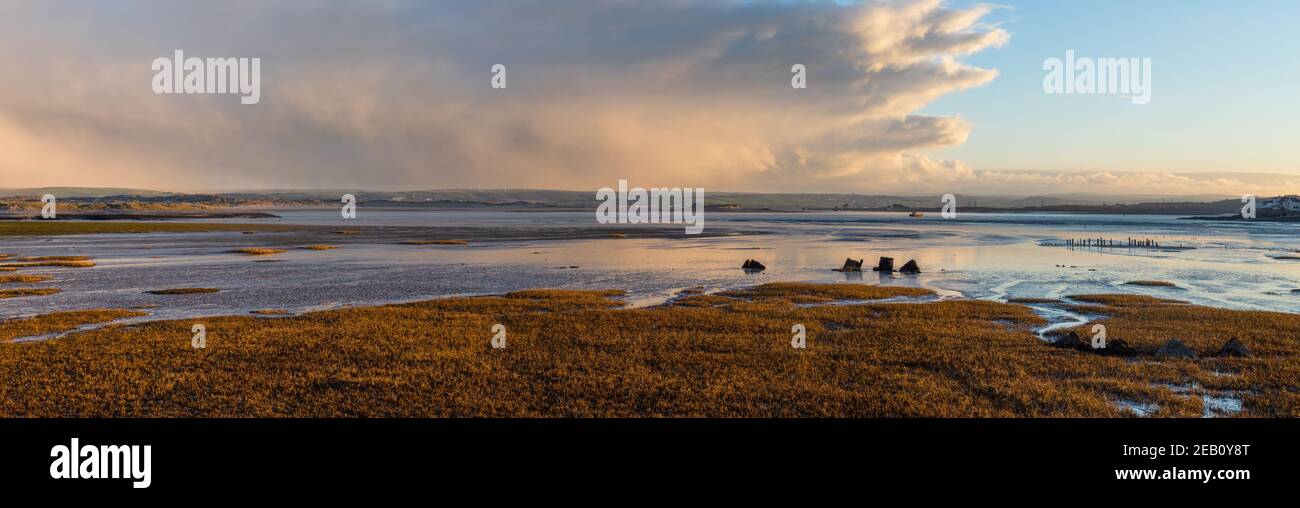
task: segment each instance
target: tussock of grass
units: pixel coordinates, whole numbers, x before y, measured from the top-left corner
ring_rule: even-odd
[[[18,269],[14,267],[0,266],[0,272],[12,272],[17,270]]]
[[[1105,310],[1106,306],[1097,304],[1071,304],[1063,306],[1066,310],[1080,314],[1091,315],[1101,314]]]
[[[9,283],[37,283],[51,280],[53,277],[42,275],[0,275],[0,284]]]
[[[1088,294],[1084,295],[1071,295],[1066,298],[1080,302],[1093,303],[1105,305],[1126,306],[1139,306],[1159,304],[1184,304],[1188,302],[1178,300],[1158,298],[1145,295],[1121,294]]]
[[[36,336],[70,331],[85,325],[102,323],[127,318],[147,315],[147,313],[120,309],[95,309],[91,310],[72,311],[51,313],[29,318],[4,320],[0,322],[0,342],[7,342],[16,338]]]
[[[732,304],[737,302],[737,299],[714,295],[700,295],[691,295],[680,298],[672,302],[673,305],[692,307],[712,307]]]
[[[26,257],[17,258],[16,261],[23,261],[27,262],[40,261],[87,261],[93,259],[88,256],[28,256]]]
[[[284,315],[288,315],[292,313],[288,310],[280,309],[260,309],[256,310],[250,311],[251,314],[258,315],[277,316]]]
[[[308,245],[301,247],[301,249],[318,251],[331,250],[338,248],[332,245],[312,244],[314,245]]]
[[[435,239],[433,240],[404,240],[399,243],[407,245],[467,245],[469,241],[453,239]]]
[[[85,260],[49,260],[47,261],[37,261],[19,262],[0,264],[0,268],[17,268],[40,267],[92,267],[96,265],[93,261]]]
[[[0,289],[0,299],[13,298],[27,296],[39,296],[55,294],[60,292],[61,290],[57,288],[20,288],[16,289]]]
[[[1125,283],[1127,285],[1154,287],[1168,287],[1177,288],[1178,286],[1171,282],[1155,280],[1138,280],[1134,281],[1130,281]]]
[[[216,293],[220,291],[220,289],[214,288],[173,288],[171,289],[165,289],[145,291],[149,294],[160,295],[172,295],[193,294]]]
[[[264,255],[269,255],[281,253],[286,251],[285,249],[265,248],[241,248],[230,251],[233,253],[238,253],[257,256]]]

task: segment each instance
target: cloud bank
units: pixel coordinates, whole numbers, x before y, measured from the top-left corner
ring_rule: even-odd
[[[187,2],[94,3],[33,2],[0,6],[0,56],[10,66],[0,80],[0,187],[55,185],[138,187],[170,189],[530,187],[588,189],[627,178],[635,184],[755,191],[920,192],[1012,192],[1020,186],[1089,191],[1152,190],[1148,186],[1186,184],[1185,177],[1168,174],[1048,174],[977,171],[960,162],[932,159],[924,151],[961,144],[971,129],[961,118],[917,115],[915,111],[946,94],[990,83],[998,72],[965,64],[963,57],[1007,44],[1010,34],[985,21],[992,7],[951,8],[936,0],[877,2],[848,6],[829,3],[550,0],[490,2],[220,2],[210,6]],[[201,57],[261,57],[261,103],[245,107],[229,95],[154,95],[150,62],[177,49]],[[507,89],[490,88],[492,65],[507,66]],[[791,66],[807,68],[807,89],[791,88]]]

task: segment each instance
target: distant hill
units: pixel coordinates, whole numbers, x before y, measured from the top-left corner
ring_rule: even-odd
[[[42,196],[46,194],[52,194],[59,198],[74,197],[80,197],[99,198],[111,196],[140,196],[145,197],[171,195],[175,193],[139,189],[121,188],[64,187],[44,187],[36,188],[0,189],[0,197]]]
[[[583,210],[595,209],[594,189],[587,191],[533,189],[455,189],[400,191],[280,190],[205,193],[176,193],[136,189],[60,187],[0,190],[0,197],[34,199],[46,193],[53,194],[62,201],[118,209],[163,209],[180,205],[211,208],[254,206],[336,206],[344,193],[354,194],[359,202],[375,206],[431,208],[457,208],[499,207]],[[1220,196],[1165,196],[1068,194],[1039,196],[974,196],[957,194],[958,209],[969,212],[988,211],[1166,214],[1207,214],[1232,213],[1240,207],[1239,199]],[[736,210],[813,211],[855,210],[894,211],[939,211],[942,195],[897,195],[706,192],[706,208],[717,211]]]

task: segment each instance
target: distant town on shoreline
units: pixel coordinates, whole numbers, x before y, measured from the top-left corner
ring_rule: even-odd
[[[0,213],[20,214],[39,209],[41,196],[52,193],[70,211],[105,212],[206,210],[257,207],[294,207],[335,206],[342,194],[354,194],[359,202],[371,206],[440,209],[525,209],[559,211],[593,211],[598,203],[590,191],[533,189],[459,189],[399,191],[311,190],[276,190],[191,193],[168,192],[136,189],[60,187],[56,188],[0,189]],[[1033,196],[956,195],[958,209],[967,212],[1040,212],[1187,215],[1211,216],[1238,213],[1243,205],[1240,198],[1211,195],[1191,195],[1187,196],[1072,194]],[[938,211],[942,205],[941,195],[894,195],[793,193],[709,192],[706,198],[706,210],[717,212],[768,211],[772,212],[831,211]],[[1261,217],[1300,215],[1300,196],[1262,196],[1258,200]]]

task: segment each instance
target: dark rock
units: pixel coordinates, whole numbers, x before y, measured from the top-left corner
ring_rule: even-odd
[[[1083,343],[1076,332],[1069,332],[1068,334],[1059,338],[1050,345],[1057,347],[1082,350],[1091,348],[1090,346]]]
[[[915,260],[910,260],[901,267],[899,271],[903,273],[908,273],[917,274],[921,273],[920,269]]]
[[[748,259],[742,264],[742,269],[749,271],[763,271],[766,267],[761,263],[756,260]]]
[[[835,271],[848,272],[860,272],[864,260],[858,260],[846,259],[843,266],[839,269]]]
[[[1217,356],[1222,357],[1248,357],[1252,356],[1252,352],[1246,345],[1234,338],[1232,338],[1223,345],[1217,353]]]
[[[1117,339],[1108,339],[1102,348],[1093,348],[1091,338],[1081,338],[1075,331],[1070,333],[1058,339],[1050,345],[1053,346],[1098,354],[1108,356],[1133,356],[1138,353],[1124,341]]]
[[[878,266],[874,267],[872,271],[885,272],[893,272],[894,270],[893,263],[894,259],[890,257],[883,257],[883,256],[879,258]]]
[[[1155,352],[1155,356],[1166,359],[1195,359],[1198,353],[1179,339],[1170,339],[1159,347]]]
[[[1118,339],[1108,339],[1105,348],[1096,351],[1099,353],[1105,355],[1122,356],[1133,356],[1137,355],[1137,350],[1130,346],[1125,341]]]

